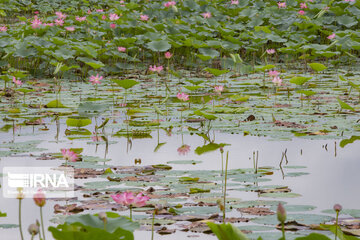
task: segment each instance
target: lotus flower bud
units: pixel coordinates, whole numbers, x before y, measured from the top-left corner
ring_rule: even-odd
[[[98,215],[99,219],[103,221],[104,222],[108,221],[107,220],[107,216],[105,212],[100,212]]]
[[[23,188],[19,187],[18,189],[17,187],[18,194],[17,195],[17,199],[19,199],[20,200],[25,198],[25,195],[23,193]]]
[[[218,148],[220,149],[220,153],[223,153],[224,151],[223,147]]]
[[[340,212],[342,210],[342,206],[339,204],[335,204],[333,207],[333,208],[336,212]]]
[[[39,231],[39,226],[36,224],[31,224],[30,226],[29,224],[28,231],[32,236],[33,236],[37,235]]]
[[[46,201],[45,195],[42,191],[38,191],[35,195],[34,193],[33,199],[36,205],[40,207],[43,207],[45,205]]]
[[[282,204],[280,202],[277,209],[277,217],[280,222],[283,223],[286,221],[286,211]]]

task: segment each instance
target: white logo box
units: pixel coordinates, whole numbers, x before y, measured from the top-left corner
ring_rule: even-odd
[[[74,198],[74,172],[73,168],[67,167],[38,167],[18,166],[16,167],[4,167],[2,173],[3,173],[2,186],[4,198],[17,198],[20,192],[22,192],[24,198],[32,198],[39,191],[43,192],[47,198]]]

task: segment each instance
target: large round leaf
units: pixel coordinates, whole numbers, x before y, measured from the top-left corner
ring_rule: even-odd
[[[159,41],[153,41],[147,44],[147,46],[150,50],[158,52],[164,52],[170,49],[171,47],[171,46],[167,40],[161,40]]]
[[[199,51],[202,55],[207,56],[214,58],[220,56],[220,53],[216,50],[208,48],[199,48]]]
[[[115,80],[111,80],[119,86],[125,89],[127,89],[131,88],[136,85],[140,83],[136,81],[131,79],[120,80],[118,79],[113,79]]]

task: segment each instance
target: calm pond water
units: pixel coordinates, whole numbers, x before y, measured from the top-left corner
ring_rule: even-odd
[[[218,142],[232,144],[225,149],[229,152],[229,169],[248,168],[253,168],[253,151],[259,151],[258,162],[259,167],[269,166],[274,168],[274,174],[267,176],[271,181],[258,183],[259,186],[266,185],[275,185],[288,186],[293,192],[302,195],[294,198],[280,198],[289,204],[300,205],[312,205],[317,207],[312,213],[319,213],[324,209],[332,208],[334,203],[340,203],[346,208],[358,208],[360,192],[356,190],[360,177],[358,173],[359,167],[358,159],[360,143],[355,142],[342,148],[338,146],[339,140],[312,140],[295,138],[289,141],[280,141],[264,137],[245,136],[238,134],[223,133],[219,131],[211,131],[211,135]],[[158,136],[156,131],[152,132],[153,139],[133,139],[130,147],[126,138],[114,138],[110,136],[107,152],[105,144],[94,145],[88,139],[71,141],[63,134],[65,126],[61,124],[60,135],[56,141],[56,126],[54,122],[50,123],[50,118],[45,118],[44,121],[49,130],[45,131],[38,130],[44,126],[29,126],[18,128],[13,136],[12,131],[0,133],[1,143],[12,142],[16,143],[34,140],[34,132],[39,143],[36,147],[40,151],[35,151],[31,149],[29,153],[19,153],[9,157],[1,157],[0,167],[11,166],[60,166],[64,160],[36,160],[36,156],[45,153],[59,152],[63,148],[83,148],[87,155],[96,156],[112,160],[105,164],[119,166],[134,166],[134,159],[141,159],[141,165],[166,164],[170,161],[183,160],[194,160],[199,162],[195,164],[170,164],[174,170],[221,170],[221,155],[219,150],[200,155],[194,154],[194,149],[204,144],[204,138],[194,135],[179,135],[179,129],[173,129],[173,133],[170,137],[161,128]],[[17,200],[11,199],[6,199],[1,196],[0,201],[1,210],[7,213],[7,218],[0,218],[0,224],[17,224],[18,204]],[[23,204],[23,223],[25,227],[34,222],[34,218],[39,218],[38,209],[33,203],[33,199],[24,199]],[[259,197],[258,193],[249,191],[237,191],[237,186],[231,185],[228,189],[229,197],[237,197],[243,200],[280,200],[277,198]],[[183,239],[187,236],[191,236],[197,239],[216,239],[212,236],[199,233],[183,232],[178,230],[175,234],[161,236],[156,233],[156,239]],[[19,240],[17,227],[8,229],[0,229],[0,234],[4,240]],[[65,203],[48,200],[45,210],[45,223],[55,216],[53,206],[57,203],[61,205]],[[143,237],[150,238],[151,231],[135,231],[136,239]],[[178,148],[184,144],[190,145],[190,151],[183,155],[178,152]],[[283,174],[279,166],[280,160],[286,148],[288,164],[283,160]],[[159,142],[167,142],[155,153],[154,151]],[[92,179],[76,181],[80,185],[87,181],[95,181]],[[233,211],[232,216],[241,216],[241,212]],[[290,176],[295,172],[301,172],[300,176]],[[82,193],[78,192],[77,196],[81,197]],[[128,211],[122,213],[127,215]]]
[[[174,209],[181,216],[201,215],[205,220],[214,214],[222,215],[215,201],[222,197],[223,178],[220,146],[224,147],[224,156],[229,153],[227,196],[227,217],[235,218],[235,224],[253,229],[250,237],[255,239],[266,232],[267,239],[278,239],[280,231],[274,230],[277,222],[267,216],[262,217],[241,213],[238,209],[253,206],[265,206],[273,212],[280,200],[284,203],[294,220],[307,224],[317,224],[332,220],[334,212],[322,212],[340,202],[345,209],[358,209],[360,194],[356,189],[360,179],[358,158],[360,142],[357,133],[360,129],[356,107],[360,98],[349,86],[349,81],[357,81],[359,74],[355,70],[353,74],[342,71],[347,81],[337,80],[338,72],[330,71],[325,74],[301,73],[309,83],[298,85],[289,82],[277,88],[262,74],[254,73],[233,78],[229,75],[211,79],[191,73],[182,80],[151,75],[130,75],[140,83],[126,92],[111,81],[105,81],[95,89],[92,85],[82,82],[64,80],[61,84],[61,94],[57,95],[54,90],[58,87],[52,80],[41,80],[30,86],[36,91],[22,99],[15,95],[2,100],[0,116],[0,168],[12,166],[46,166],[55,167],[64,164],[60,149],[77,149],[81,155],[81,162],[71,163],[75,168],[104,170],[111,168],[113,173],[109,175],[104,174],[74,181],[80,188],[75,192],[78,199],[67,202],[48,200],[44,212],[47,225],[63,223],[65,216],[63,212],[54,214],[54,205],[75,204],[89,213],[112,210],[114,203],[108,196],[117,191],[146,191],[153,187],[155,191],[149,203],[150,207],[157,204]],[[214,238],[202,233],[180,231],[192,226],[189,221],[175,221],[172,216],[159,215],[156,220],[169,229],[176,229],[176,233],[162,236],[155,234],[158,239],[183,239],[188,236],[204,239]],[[18,208],[17,200],[0,197],[0,210],[7,213],[7,218],[0,218],[0,224],[17,224]],[[135,234],[137,238],[147,238],[152,233],[148,230],[151,216],[147,208],[141,208],[133,216],[143,225]],[[32,199],[24,199],[23,214],[24,229],[40,217]],[[164,85],[165,80],[173,90],[184,85],[191,98],[185,103],[176,98],[176,91],[167,92]],[[18,239],[18,228],[0,229],[0,233],[10,239]],[[151,166],[153,172],[135,171],[156,164],[168,164],[172,170],[161,169]],[[224,84],[225,90],[220,94],[214,93],[214,84]],[[299,70],[287,71],[286,80],[292,79],[299,74]],[[291,234],[288,238],[310,233],[302,230]],[[236,223],[240,219],[249,218],[249,222]],[[190,177],[191,181],[184,183],[182,177]],[[254,163],[254,153],[258,154],[258,162]],[[128,217],[129,210],[119,212]],[[198,206],[203,201],[210,206]],[[352,106],[343,108],[345,102]],[[125,172],[124,166],[131,171]],[[307,98],[302,94],[311,94]]]

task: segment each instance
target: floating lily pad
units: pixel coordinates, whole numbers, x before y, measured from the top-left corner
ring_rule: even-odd
[[[16,224],[0,224],[0,228],[4,229],[17,228],[20,226]]]
[[[255,200],[251,201],[245,201],[238,203],[234,205],[231,206],[234,208],[243,208],[259,206],[276,206],[280,203],[282,203],[284,206],[285,202],[284,201],[280,201],[264,200]]]
[[[303,172],[289,172],[284,176],[289,177],[296,177],[306,175],[310,174],[309,173]]]
[[[315,209],[317,207],[310,205],[284,205],[285,210],[288,212],[302,212],[311,211]],[[277,209],[277,206],[272,206],[270,209],[274,211],[278,210]]]
[[[166,163],[171,164],[191,164],[193,165],[202,163],[202,161],[188,160],[172,160],[174,161],[169,161]]]
[[[66,108],[66,106],[62,104],[59,100],[54,100],[52,101],[51,101],[48,103],[46,105],[47,108]]]
[[[294,198],[299,197],[302,195],[300,194],[289,192],[275,192],[273,193],[265,193],[261,194],[262,197],[277,198]]]
[[[340,215],[343,214],[349,215],[355,218],[360,218],[360,210],[358,209],[342,209],[340,213]],[[335,215],[336,214],[334,210],[332,209],[329,209],[321,211],[324,213],[331,214]]]
[[[310,224],[318,224],[326,222],[331,220],[332,218],[333,217],[323,215],[309,214],[287,214],[287,218],[286,221],[296,221],[296,222],[309,225]],[[251,221],[255,223],[269,225],[274,225],[278,224],[278,220],[276,215],[267,215],[269,216],[265,216],[253,219]]]

